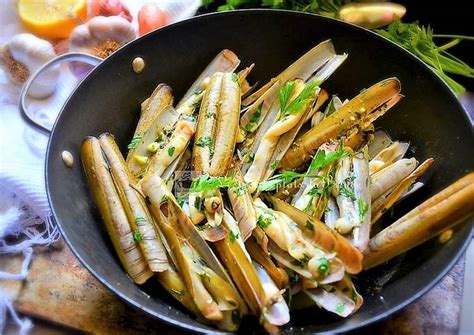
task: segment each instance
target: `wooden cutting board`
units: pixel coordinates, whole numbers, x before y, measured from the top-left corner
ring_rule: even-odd
[[[159,333],[164,334],[183,333],[181,331],[151,318],[137,311],[120,300],[94,278],[80,263],[67,246],[63,246],[59,249],[50,249],[36,254],[33,259],[27,281],[22,283],[10,281],[0,282],[0,284],[16,302],[15,306],[20,312],[33,317],[52,322],[37,329],[37,333],[44,333],[46,328],[61,333],[69,333],[73,329],[58,328],[54,323],[80,331],[101,334],[150,334]],[[364,329],[362,333],[405,334],[456,334],[459,323],[463,282],[464,256],[453,269],[437,286],[415,303],[396,315],[380,323]],[[0,256],[0,270],[17,273],[21,265],[21,257]]]

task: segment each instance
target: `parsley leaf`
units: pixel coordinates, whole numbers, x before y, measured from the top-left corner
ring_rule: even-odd
[[[289,100],[291,96],[295,86],[295,81],[288,81],[279,92],[280,112],[280,120],[286,116],[302,111],[303,108],[314,101],[314,94],[316,87],[318,87],[320,83],[316,81],[306,84],[302,91],[290,102]]]
[[[342,141],[340,141],[336,150],[331,152],[327,153],[322,149],[318,149],[312,160],[309,168],[308,169],[308,173],[313,173],[320,169],[325,167],[334,162],[344,157],[348,156],[348,152],[345,151],[344,145]]]
[[[364,217],[367,212],[369,207],[367,203],[363,200],[359,198],[357,202],[359,213],[359,219],[361,223],[364,219]]]
[[[136,135],[138,136],[134,136],[128,146],[128,149],[135,149],[139,144],[142,138],[142,136]]]
[[[258,187],[260,191],[272,191],[284,186],[290,183],[294,180],[298,178],[300,178],[308,176],[307,174],[304,174],[291,171],[286,171],[281,174],[278,174],[273,176],[266,181],[259,183]]]
[[[311,221],[307,220],[305,223],[306,230],[307,229],[313,231],[314,231],[314,225]]]
[[[325,258],[320,258],[319,261],[320,264],[318,268],[318,272],[322,275],[326,275],[329,270],[330,266],[330,262]]]
[[[173,155],[175,151],[175,147],[171,146],[173,147],[169,147],[168,150],[168,154],[170,157],[173,156]]]
[[[142,235],[138,230],[137,230],[133,232],[133,239],[138,242],[142,241],[143,240]]]
[[[239,187],[239,185],[234,177],[229,176],[221,177],[212,177],[207,174],[204,174],[197,178],[191,183],[191,186],[187,193],[202,192],[213,190],[219,188],[235,188]]]
[[[208,137],[201,137],[196,141],[196,145],[200,147],[208,147],[211,155],[215,154],[214,153],[214,146],[212,138]]]
[[[239,238],[239,233],[235,234],[231,229],[229,233],[230,242],[233,243]]]
[[[262,110],[263,102],[256,110],[252,115],[247,125],[244,127],[245,131],[249,132],[250,133],[254,131],[257,127],[261,117],[262,113]]]

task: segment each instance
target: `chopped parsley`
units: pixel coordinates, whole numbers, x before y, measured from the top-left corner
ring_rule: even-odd
[[[214,153],[214,145],[213,141],[211,137],[201,137],[196,141],[196,145],[203,148],[208,147],[211,155],[215,154]]]
[[[263,215],[259,215],[257,219],[257,223],[260,228],[264,229],[268,227],[272,222],[273,221],[271,217],[267,217]]]
[[[309,220],[308,219],[305,223],[306,230],[307,229],[313,231],[314,231],[314,224]]]
[[[172,146],[168,148],[168,154],[170,157],[173,156],[173,155],[175,151],[175,147]]]
[[[303,257],[298,260],[298,259],[293,260],[291,263],[292,265],[301,267],[309,261],[309,256],[307,254],[303,254]]]
[[[336,312],[340,314],[344,312],[345,307],[345,303],[341,302],[339,302],[336,306]]]
[[[235,178],[231,176],[219,177],[212,177],[207,174],[205,174],[195,179],[194,179],[188,192],[190,193],[199,192],[203,192],[213,190],[220,188],[230,188],[234,189],[240,186],[239,185]]]
[[[271,163],[270,168],[271,170],[275,170],[278,166],[280,162],[280,160],[275,160],[275,161]]]
[[[142,235],[138,230],[137,230],[133,232],[133,239],[138,242],[142,241],[143,240]]]
[[[298,173],[293,171],[286,171],[281,174],[275,175],[270,178],[266,181],[259,183],[258,187],[260,191],[272,191],[284,186],[290,183],[294,180],[298,178],[302,178],[308,176],[307,174]]]
[[[163,195],[161,199],[160,204],[164,204],[168,202],[169,198],[169,196],[167,195]]]
[[[330,262],[325,258],[320,258],[319,261],[320,264],[318,268],[318,272],[322,275],[324,276],[325,275],[328,273],[330,266]]]
[[[249,163],[249,164],[253,162],[255,157],[255,154],[248,154],[247,157],[247,163]]]
[[[233,243],[239,238],[239,233],[235,234],[231,229],[229,233],[230,242]]]
[[[343,182],[339,184],[339,193],[345,197],[348,198],[353,201],[356,201],[357,199],[353,191],[352,192],[353,186],[353,182],[355,178],[355,176],[351,176],[351,177],[346,178]]]
[[[142,136],[138,135],[136,136],[134,136],[128,146],[128,149],[135,149],[139,144],[142,138]]]
[[[364,217],[367,212],[369,208],[369,205],[363,200],[359,198],[357,202],[359,214],[359,219],[361,223],[364,219]]]
[[[327,153],[322,149],[318,149],[315,155],[312,160],[309,168],[307,173],[312,173],[320,169],[325,167],[334,162],[344,157],[348,156],[348,152],[346,152],[344,146],[343,141],[340,141],[336,150],[331,152]]]
[[[262,113],[262,110],[263,102],[256,110],[252,115],[248,123],[245,127],[244,129],[248,132],[252,132],[255,131],[256,127],[257,127],[261,117]]]
[[[239,76],[235,73],[232,73],[232,81],[238,83],[240,82]]]

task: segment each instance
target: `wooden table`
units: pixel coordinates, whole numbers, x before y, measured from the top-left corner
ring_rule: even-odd
[[[0,283],[16,301],[17,310],[34,318],[35,323],[34,334],[65,334],[90,332],[100,334],[152,334],[156,333],[165,334],[184,333],[182,331],[155,320],[137,311],[124,303],[98,282],[79,262],[66,245],[59,249],[52,249],[36,254],[31,266],[28,280],[23,283],[17,282],[4,282]],[[361,334],[456,334],[459,323],[462,296],[464,261],[464,256],[446,277],[428,293],[414,303],[397,314],[381,322],[353,333]],[[18,270],[21,263],[21,257],[4,257],[0,257],[0,263],[5,264],[7,271],[14,272]],[[10,324],[6,333],[15,334],[17,330]]]

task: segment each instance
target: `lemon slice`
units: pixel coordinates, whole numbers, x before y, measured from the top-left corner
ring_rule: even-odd
[[[19,0],[18,5],[18,12],[22,22],[32,33],[45,38],[54,39],[67,38],[75,27],[85,21],[87,16],[87,0]]]

